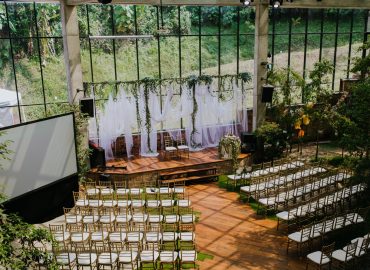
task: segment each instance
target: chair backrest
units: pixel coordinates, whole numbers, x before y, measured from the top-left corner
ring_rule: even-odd
[[[312,228],[311,224],[310,226],[309,224],[308,226],[303,228],[301,232],[301,239],[300,239],[301,241],[308,238],[309,239],[311,234]]]
[[[127,188],[127,182],[125,181],[114,181],[114,186],[116,190],[120,188]]]
[[[350,259],[354,257],[358,243],[358,240],[356,240],[356,241],[346,246],[346,250],[344,251],[346,251],[345,262],[346,262]]]
[[[359,251],[359,255],[362,256],[367,253],[368,253],[368,252],[370,248],[370,238],[368,234],[363,240]]]
[[[320,265],[322,265],[322,261],[327,258],[331,259],[331,257],[335,247],[335,242],[332,243],[328,245],[324,246],[323,246],[321,251]]]
[[[173,146],[173,142],[172,138],[168,135],[165,135],[164,138],[165,147],[172,146]]]

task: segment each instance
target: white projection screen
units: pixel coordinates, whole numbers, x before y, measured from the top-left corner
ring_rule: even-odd
[[[0,160],[1,167],[0,170],[0,191],[6,195],[8,200],[23,194],[77,173],[77,167],[75,141],[73,118],[73,114],[67,114],[61,116],[19,125],[2,130],[6,134],[0,137],[0,142],[11,140],[9,149],[13,152],[9,156],[10,160]]]

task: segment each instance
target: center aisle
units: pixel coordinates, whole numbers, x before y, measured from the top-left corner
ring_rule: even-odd
[[[238,199],[239,195],[235,192],[230,192],[218,187],[216,183],[206,183],[189,186],[187,188],[195,211],[201,212],[200,219],[196,226],[196,241],[198,250],[202,253],[215,256],[214,258],[203,261],[198,261],[201,270],[206,270],[210,269],[215,270],[232,270],[241,269],[245,270],[254,269],[267,269],[276,270],[292,269],[296,270],[305,269],[305,258],[300,259],[295,255],[286,255],[287,238],[280,232],[276,232],[276,221],[261,217],[256,216],[255,212],[251,209],[249,205],[241,203]]]

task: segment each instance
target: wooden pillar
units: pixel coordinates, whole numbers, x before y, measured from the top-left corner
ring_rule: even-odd
[[[267,64],[268,46],[268,35],[269,13],[269,1],[263,0],[255,1],[256,5],[255,28],[254,60],[254,78],[253,101],[253,131],[261,125],[265,118],[266,108],[266,104],[261,102],[262,92],[262,86],[266,83],[267,69],[266,62]]]
[[[79,31],[77,10],[77,6],[72,6],[66,5],[64,0],[60,0],[61,7],[62,29],[63,39],[64,53],[66,74],[68,87],[68,99],[70,104],[78,102],[79,98],[83,97],[83,92],[77,92],[77,89],[83,89],[83,84],[81,62],[80,42],[79,35]]]

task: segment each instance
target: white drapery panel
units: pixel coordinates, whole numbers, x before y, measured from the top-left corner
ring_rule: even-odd
[[[240,127],[242,131],[247,131],[248,123],[247,114],[243,104],[244,100],[242,90],[234,83],[231,87],[230,91],[224,98],[220,98],[219,94],[212,86],[200,85],[195,85],[195,97],[193,96],[194,90],[183,86],[182,93],[177,102],[171,102],[174,96],[174,91],[172,85],[170,84],[162,88],[162,93],[166,93],[161,109],[160,100],[160,95],[150,91],[148,97],[148,107],[150,114],[150,124],[151,130],[148,137],[146,125],[147,118],[144,91],[143,87],[139,88],[138,99],[138,105],[141,122],[139,129],[141,136],[140,154],[144,156],[154,156],[158,155],[157,148],[157,130],[160,130],[161,124],[170,121],[180,121],[182,118],[185,129],[185,138],[187,143],[192,151],[196,151],[209,147],[217,146],[222,136],[229,134],[239,135]],[[112,146],[118,136],[124,135],[127,153],[130,157],[133,144],[133,137],[132,132],[137,126],[137,112],[135,102],[135,97],[121,86],[115,99],[111,94],[103,109],[97,110],[98,127],[94,124],[96,119],[89,120],[90,138],[94,134],[98,133],[99,137],[100,146],[104,148],[107,159],[112,159],[113,155]],[[181,129],[168,129],[167,131],[173,140],[179,139],[181,135]],[[193,97],[197,104],[197,111],[194,115],[194,128],[193,125],[192,116],[194,109]]]

